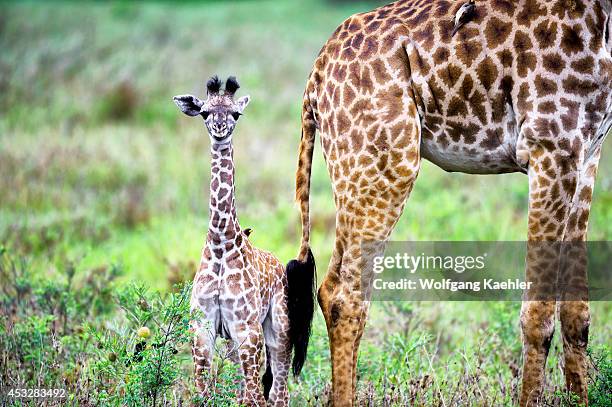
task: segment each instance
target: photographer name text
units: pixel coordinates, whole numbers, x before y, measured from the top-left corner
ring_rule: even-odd
[[[505,290],[522,290],[531,289],[532,282],[526,282],[519,279],[496,280],[492,279],[485,279],[478,281],[456,281],[449,279],[438,280],[432,279],[419,279],[413,280],[406,278],[394,281],[386,281],[382,279],[374,279],[373,284],[373,288],[377,290],[433,290],[437,291],[442,290],[455,292],[458,291],[469,291],[478,292],[482,290],[494,291]]]

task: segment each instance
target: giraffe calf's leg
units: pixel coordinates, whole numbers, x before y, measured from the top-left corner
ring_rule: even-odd
[[[194,363],[195,383],[198,390],[202,396],[206,396],[209,390],[208,388],[209,376],[211,372],[211,367],[213,355],[214,333],[203,324],[199,322],[193,322],[191,326],[194,336],[192,347],[192,355]]]
[[[270,365],[273,379],[268,401],[268,406],[281,407],[285,407],[289,405],[289,395],[287,385],[291,360],[291,349],[287,346],[279,346],[270,349]]]
[[[357,379],[358,351],[361,339],[363,335],[368,317],[369,307],[370,306],[369,301],[363,303],[362,314],[359,320],[360,324],[357,332],[358,332],[355,342],[353,346],[353,364],[352,387],[352,391],[355,395],[357,391]]]
[[[256,321],[245,322],[240,321],[230,328],[232,338],[239,344],[238,353],[243,376],[244,376],[242,394],[239,400],[239,405],[252,406],[265,406],[266,402],[262,392],[261,381],[262,356],[264,349],[264,342],[262,326]]]
[[[228,340],[226,343],[226,355],[231,363],[240,369],[241,364],[240,363],[239,355],[238,351],[239,345],[232,340]],[[234,383],[237,387],[239,393],[243,392],[244,386],[244,381],[242,377],[239,376],[234,379]]]
[[[289,334],[290,326],[286,299],[283,291],[278,291],[273,299],[270,312],[263,324],[264,333],[268,358],[268,370],[266,374],[271,374],[272,381],[268,401],[268,406],[281,407],[286,407],[289,403],[289,395],[287,385],[291,362],[292,349]]]

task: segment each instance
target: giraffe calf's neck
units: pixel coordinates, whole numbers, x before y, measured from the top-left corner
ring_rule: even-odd
[[[207,240],[213,246],[224,245],[230,241],[235,240],[237,236],[242,232],[237,217],[235,201],[235,189],[234,180],[235,172],[233,158],[233,147],[231,142],[223,144],[213,144],[211,147],[211,174],[209,208],[209,224]]]

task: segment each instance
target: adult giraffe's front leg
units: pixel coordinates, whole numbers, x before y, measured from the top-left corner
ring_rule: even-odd
[[[558,290],[568,272],[579,278],[585,269],[567,269],[567,241],[584,240],[586,236],[586,223],[598,157],[585,157],[585,150],[572,151],[543,147],[550,145],[533,143],[530,148],[529,175],[530,188],[529,199],[529,215],[528,250],[526,266],[526,278],[535,285],[526,293],[521,312],[521,323],[523,343],[523,376],[520,406],[538,406],[544,381],[544,367],[554,331],[554,320],[557,294],[564,295]],[[586,375],[585,354],[588,332],[589,317],[587,301],[560,302],[560,310],[566,353],[566,377],[569,389],[578,394],[582,402],[586,403]],[[574,287],[586,288],[585,284]]]
[[[564,264],[561,270],[560,280],[565,284],[561,293],[561,301],[559,305],[559,315],[563,340],[565,361],[564,368],[567,390],[578,395],[581,401],[586,405],[588,401],[587,392],[587,357],[586,352],[590,321],[590,313],[588,299],[586,236],[592,197],[601,150],[599,147],[592,156],[587,159],[580,169],[578,182],[567,224],[564,240],[571,243],[565,245],[562,259]]]

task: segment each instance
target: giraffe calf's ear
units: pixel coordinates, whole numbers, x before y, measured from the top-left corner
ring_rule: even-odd
[[[190,95],[178,95],[173,98],[175,103],[184,114],[191,116],[196,116],[201,114],[201,109],[204,103],[204,102],[194,96]]]
[[[250,101],[250,97],[249,95],[239,98],[236,102],[236,104],[238,108],[237,114],[238,113],[242,114],[247,105],[248,105]]]

